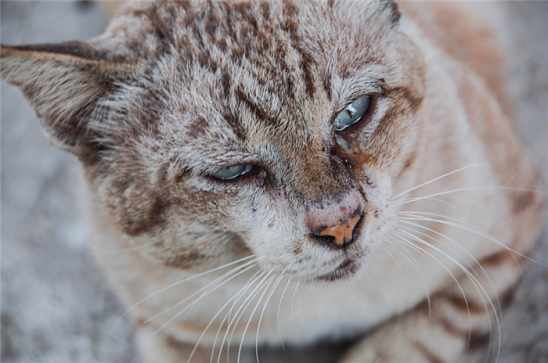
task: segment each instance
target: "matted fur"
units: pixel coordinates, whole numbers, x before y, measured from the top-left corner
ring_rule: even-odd
[[[295,317],[282,317],[283,336],[293,342],[312,341],[322,336],[355,335],[401,312],[410,311],[367,338],[348,359],[366,361],[376,355],[391,361],[414,354],[425,359],[431,355],[451,361],[462,356],[466,343],[467,323],[450,324],[463,313],[457,290],[447,271],[460,275],[470,256],[456,255],[446,243],[435,246],[456,258],[443,266],[427,255],[411,251],[424,271],[438,321],[425,319],[423,302],[426,292],[417,276],[401,277],[381,246],[390,242],[398,224],[398,205],[390,199],[407,189],[460,168],[479,164],[408,194],[418,196],[460,188],[483,188],[464,195],[440,195],[453,206],[420,204],[403,206],[415,212],[437,213],[477,225],[502,243],[521,253],[529,253],[538,231],[542,202],[540,196],[524,189],[539,190],[540,178],[519,143],[500,104],[502,96],[481,66],[469,65],[430,42],[420,28],[425,22],[414,23],[402,7],[403,18],[394,15],[394,7],[379,3],[357,4],[355,8],[338,3],[267,3],[216,3],[212,6],[184,3],[133,6],[116,19],[105,35],[80,46],[3,48],[2,75],[7,81],[18,85],[30,100],[54,142],[81,157],[99,209],[105,209],[115,222],[98,217],[101,230],[97,245],[146,246],[147,254],[129,254],[115,264],[103,261],[112,278],[130,304],[187,274],[179,269],[198,271],[254,253],[266,271],[292,273],[295,279],[309,281],[332,271],[347,257],[362,265],[361,274],[344,283],[301,285],[300,292],[311,303]],[[456,241],[484,265],[495,287],[492,298],[503,295],[516,280],[520,269],[499,245],[442,223],[427,222],[425,226]],[[343,251],[334,251],[308,238],[312,218],[329,219],[347,205],[364,210],[359,241]],[[202,306],[196,306],[183,327],[173,320],[157,336],[194,343],[224,299],[216,297],[234,295],[248,279],[244,276],[213,292]],[[331,119],[360,94],[380,94],[372,120],[364,127],[342,135],[347,142],[336,144]],[[222,166],[252,162],[265,170],[251,179],[225,184],[206,177]],[[167,295],[137,305],[134,315],[143,321],[180,301],[180,294]],[[276,342],[275,306],[266,309],[259,341]],[[461,282],[472,306],[483,302],[464,274]],[[57,101],[44,96],[42,89],[58,91],[65,101],[61,110]],[[486,318],[482,308],[480,318],[471,326],[476,334],[484,333]],[[212,279],[205,278],[186,288],[188,296]],[[201,340],[205,347],[213,342],[214,328]],[[392,345],[382,347],[388,339],[408,348],[393,351]],[[424,337],[410,335],[418,326]],[[483,60],[496,68],[492,56]],[[431,341],[433,334],[440,338],[439,345]],[[249,331],[250,345],[256,333]],[[472,49],[482,45],[461,44]],[[162,326],[161,318],[151,323]],[[374,281],[383,281],[382,290]],[[511,172],[504,166],[515,165]]]

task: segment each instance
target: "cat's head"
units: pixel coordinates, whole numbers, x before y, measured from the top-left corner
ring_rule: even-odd
[[[122,231],[149,246],[146,250],[171,267],[200,268],[255,253],[264,269],[295,274],[306,280],[333,280],[352,275],[363,261],[386,237],[392,227],[395,212],[389,203],[394,183],[413,157],[419,124],[417,112],[424,94],[423,61],[414,44],[399,31],[399,9],[390,1],[349,2],[343,1],[313,1],[165,2],[127,7],[102,36],[83,42],[2,48],[2,78],[20,88],[35,110],[48,137],[56,145],[77,155],[83,164],[93,193]]]

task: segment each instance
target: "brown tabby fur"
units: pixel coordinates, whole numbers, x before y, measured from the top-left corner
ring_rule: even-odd
[[[278,328],[287,343],[300,344],[326,337],[363,337],[341,362],[454,362],[472,359],[476,348],[491,340],[490,328],[497,325],[499,304],[519,281],[520,265],[538,237],[544,204],[541,177],[515,133],[506,96],[503,58],[490,27],[460,4],[397,4],[379,0],[363,2],[327,1],[194,1],[163,1],[125,6],[102,36],[83,42],[2,48],[2,78],[20,88],[34,108],[50,141],[81,159],[90,189],[89,211],[96,227],[94,248],[99,261],[132,311],[145,362],[176,362],[189,357],[194,346],[199,347],[192,360],[206,362],[217,353],[232,313],[242,312],[241,324],[232,321],[234,347],[278,342]],[[332,120],[347,105],[364,94],[373,97],[370,110],[359,124],[336,134]],[[355,230],[355,242],[340,248],[313,237],[325,227],[341,225],[357,212],[362,217]],[[247,256],[258,257],[250,269],[210,291],[201,289],[228,269],[195,275]],[[237,164],[254,164],[253,174],[226,183],[210,176],[219,169]],[[293,316],[284,288],[299,289],[300,301]],[[194,294],[196,303],[186,318],[179,301]],[[105,257],[101,252],[115,248],[129,251],[117,257]],[[194,276],[192,280],[168,289],[162,288]],[[436,199],[403,200],[431,196]]]

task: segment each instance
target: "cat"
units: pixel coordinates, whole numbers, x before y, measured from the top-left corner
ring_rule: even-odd
[[[325,339],[361,338],[339,362],[447,362],[472,360],[480,347],[495,346],[500,310],[519,281],[521,270],[539,235],[545,203],[541,176],[515,132],[507,99],[503,59],[490,27],[459,4],[414,4],[375,0],[366,2],[306,1],[162,2],[133,4],[123,8],[103,35],[88,41],[1,48],[1,75],[4,80],[19,87],[33,107],[49,140],[80,158],[89,184],[88,208],[95,227],[93,249],[132,317],[144,362],[217,361],[224,353],[239,361],[243,347],[283,342],[298,345]],[[112,259],[101,252],[115,249],[125,252]]]

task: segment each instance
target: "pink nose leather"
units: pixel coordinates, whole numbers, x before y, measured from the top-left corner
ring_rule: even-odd
[[[312,207],[307,211],[306,224],[310,232],[310,236],[315,240],[333,246],[331,247],[342,248],[352,243],[355,236],[355,230],[360,221],[364,205],[364,197],[356,190],[350,190],[344,197],[335,199],[331,203],[325,202],[321,207]]]
[[[334,237],[334,241],[335,245],[339,246],[344,244],[350,242],[352,239],[354,228],[360,219],[360,215],[356,213],[356,215],[342,224],[326,228],[319,232],[319,236],[329,236]]]

